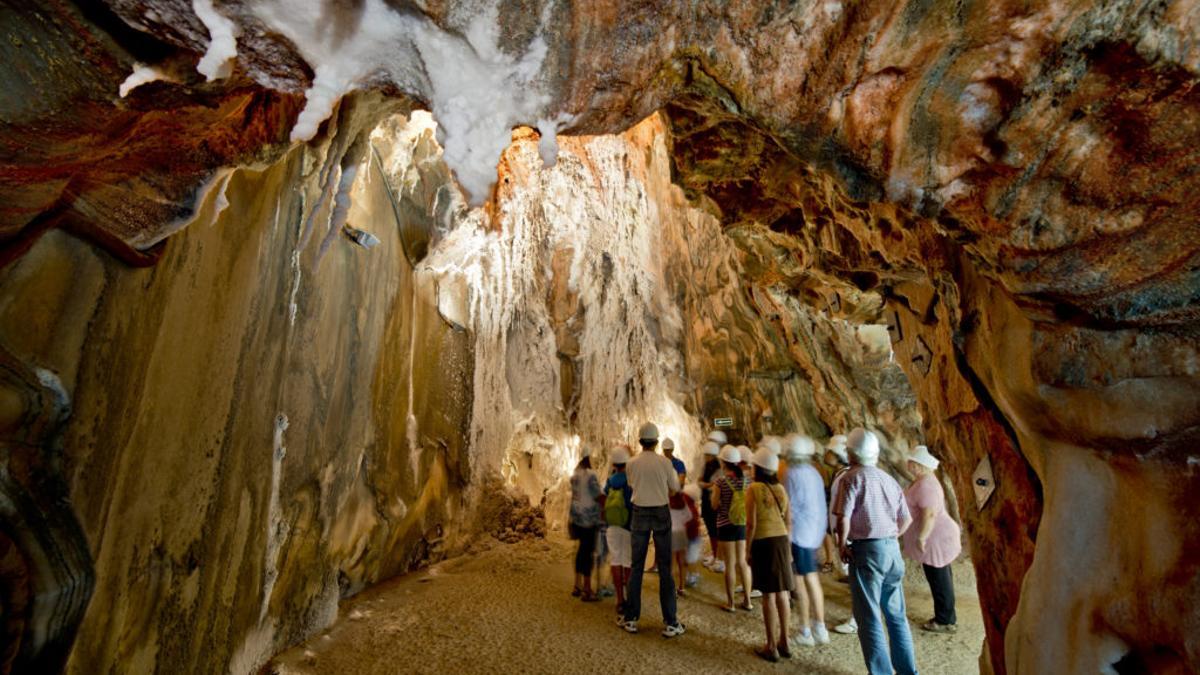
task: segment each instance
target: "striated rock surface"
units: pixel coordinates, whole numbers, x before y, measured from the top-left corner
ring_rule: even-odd
[[[464,517],[460,497],[469,476],[466,449],[471,407],[472,342],[438,316],[430,288],[412,275],[379,165],[365,160],[348,219],[382,240],[367,251],[340,234],[306,237],[305,223],[330,219],[331,205],[319,206],[317,181],[328,148],[298,148],[264,171],[237,170],[199,206],[199,220],[176,237],[156,267],[135,270],[68,235],[50,232],[4,272],[0,308],[0,339],[15,362],[57,375],[72,412],[56,444],[70,500],[94,562],[95,588],[70,655],[68,672],[249,672],[273,653],[333,621],[340,597],[448,552]]]
[[[604,304],[600,288],[547,280],[536,264],[571,280],[576,258],[547,222],[588,235],[586,203],[569,193],[588,175],[569,160],[580,181],[549,189],[513,166],[534,159],[532,138],[508,152],[486,220],[466,228],[442,219],[449,261],[438,269],[437,307],[477,335],[474,360],[506,367],[474,372],[470,471],[496,471],[534,496],[569,465],[578,442],[621,437],[623,429],[600,428],[597,400],[620,400],[622,414],[655,412],[672,420],[729,410],[749,432],[762,427],[763,412],[816,431],[861,419],[903,430],[916,422],[877,403],[851,415],[843,377],[824,367],[850,334],[822,316],[888,323],[897,362],[909,374],[927,434],[957,487],[989,624],[983,668],[1001,673],[1200,670],[1196,599],[1200,594],[1200,557],[1194,549],[1197,430],[1200,426],[1197,368],[1200,226],[1196,213],[1198,14],[1192,3],[1135,1],[776,3],[319,3],[328,21],[282,21],[278,11],[295,3],[222,2],[202,18],[183,0],[112,1],[112,15],[79,12],[70,5],[5,5],[4,72],[22,87],[4,95],[0,144],[9,260],[56,223],[92,238],[130,261],[148,261],[142,249],[170,235],[197,207],[196,192],[218,167],[276,157],[288,135],[336,143],[317,182],[332,203],[366,154],[361,130],[391,110],[373,98],[333,107],[339,94],[358,86],[425,102],[447,123],[450,165],[477,201],[514,123],[540,127],[542,157],[553,158],[553,134],[619,132],[661,108],[668,119],[673,177],[694,207],[735,241],[734,263],[675,268],[729,301],[722,312],[685,293],[670,303],[643,288],[667,289],[675,272],[640,257],[612,260],[636,271],[616,288],[636,305]],[[491,230],[509,239],[491,259],[506,285],[474,296],[537,303],[529,321],[525,305],[467,304],[454,243]],[[622,344],[578,326],[580,310],[599,301],[609,321],[643,319]],[[122,103],[111,97],[139,58],[185,81],[143,84]],[[973,470],[985,456],[994,469],[997,490],[981,510],[971,502]],[[461,87],[433,52],[472,66],[479,87]],[[644,256],[650,230],[628,230],[625,250]],[[318,46],[355,46],[346,70]],[[538,193],[575,207],[538,215]],[[609,381],[593,354],[624,365]],[[624,222],[655,222],[648,209],[627,211]],[[870,384],[896,400],[903,392],[883,378]],[[591,214],[608,220],[628,193]],[[720,384],[696,396],[701,371]],[[625,162],[609,154],[600,162],[623,174]],[[204,55],[205,83],[188,68]],[[660,190],[646,203],[681,203]],[[86,533],[97,506],[80,507]],[[657,233],[676,227],[660,216]],[[608,398],[588,400],[590,385]]]

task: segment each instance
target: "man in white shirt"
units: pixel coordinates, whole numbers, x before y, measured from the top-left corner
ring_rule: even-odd
[[[680,490],[679,477],[670,459],[657,453],[658,429],[654,424],[646,423],[639,429],[639,441],[642,451],[626,464],[626,473],[632,492],[632,515],[630,524],[633,554],[632,569],[626,606],[624,629],[632,634],[638,632],[638,621],[640,617],[642,580],[650,539],[654,540],[659,578],[659,596],[665,627],[661,635],[668,638],[683,634],[686,628],[677,620],[675,586],[671,569],[671,521],[668,503],[670,496]]]

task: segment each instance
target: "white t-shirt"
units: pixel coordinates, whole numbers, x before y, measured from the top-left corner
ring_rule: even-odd
[[[632,492],[632,501],[635,506],[644,507],[667,506],[670,492],[680,490],[678,475],[670,459],[653,451],[642,451],[627,463],[626,473]]]

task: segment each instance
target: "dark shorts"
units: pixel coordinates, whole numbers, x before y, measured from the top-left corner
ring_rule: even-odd
[[[794,590],[794,577],[790,568],[789,542],[787,536],[780,536],[753,540],[750,544],[752,587],[764,593],[776,593]]]
[[[717,537],[718,541],[724,541],[728,542],[737,541],[744,541],[746,538],[746,525],[732,525],[718,526],[717,531]]]
[[[791,549],[794,571],[796,574],[803,575],[818,572],[817,555],[817,549],[801,548],[792,542]]]

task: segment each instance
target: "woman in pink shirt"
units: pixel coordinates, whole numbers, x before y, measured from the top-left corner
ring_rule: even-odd
[[[916,447],[908,459],[908,469],[916,478],[905,491],[905,497],[915,522],[902,536],[903,553],[909,558],[921,563],[934,599],[935,617],[921,626],[923,630],[940,633],[952,633],[956,631],[956,619],[951,564],[961,552],[961,535],[959,526],[946,512],[944,491],[935,473],[940,462],[922,445]]]

